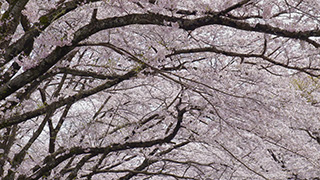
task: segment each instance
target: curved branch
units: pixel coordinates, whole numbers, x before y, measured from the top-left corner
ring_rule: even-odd
[[[137,73],[143,69],[144,67],[139,68],[136,68],[121,76],[120,76],[114,80],[110,81],[107,82],[92,89],[84,91],[60,100],[52,103],[46,106],[30,112],[28,112],[24,114],[11,117],[12,118],[4,119],[0,120],[0,129],[16,124],[23,122],[40,115],[44,114],[48,111],[54,109],[56,109],[65,105],[79,100],[87,97],[101,91],[114,86],[125,80],[127,80],[137,75]]]
[[[74,69],[69,68],[65,67],[60,67],[62,68],[58,68],[56,73],[58,74],[59,73],[64,73],[76,76],[79,76],[90,77],[98,79],[107,79],[112,80],[118,78],[118,76],[116,75],[106,75],[98,73],[87,71],[85,71]]]
[[[189,49],[185,49],[177,50],[172,53],[168,55],[166,55],[166,57],[170,57],[175,55],[184,54],[196,53],[205,52],[213,52],[218,54],[222,54],[226,56],[238,57],[243,58],[260,58],[275,65],[280,66],[285,68],[299,71],[307,74],[311,76],[318,77],[319,75],[312,72],[310,71],[320,71],[320,68],[303,67],[291,66],[285,63],[278,62],[262,54],[247,54],[229,51],[222,50],[218,49],[217,48],[212,46],[212,47],[197,48]]]
[[[30,69],[0,87],[0,100],[1,100],[13,93],[20,88],[34,80],[39,76],[43,74],[60,60],[64,56],[74,49],[79,42],[96,33],[102,30],[136,24],[144,25],[145,24],[166,26],[165,22],[178,22],[181,29],[188,30],[193,30],[200,27],[208,25],[220,25],[227,26],[242,30],[258,32],[277,35],[280,36],[311,41],[308,38],[312,36],[320,36],[320,30],[316,30],[299,32],[293,32],[268,25],[257,24],[254,26],[248,23],[218,16],[209,16],[193,19],[187,19],[174,17],[151,13],[146,14],[132,14],[119,17],[116,17],[99,20],[94,21],[83,27],[74,33],[74,38],[71,46],[57,47],[47,58],[43,59],[39,65],[35,68]],[[320,44],[313,42],[314,47],[320,47]]]
[[[6,50],[6,51],[4,55],[4,59],[5,61],[0,63],[0,67],[1,66],[9,62],[12,58],[16,56],[23,51],[25,51],[26,47],[29,47],[33,45],[34,39],[35,38],[39,36],[42,31],[43,31],[51,24],[56,20],[77,8],[81,3],[86,3],[98,1],[99,0],[88,0],[90,1],[82,0],[74,0],[59,5],[56,9],[52,9],[46,14],[40,17],[39,20],[40,22],[35,23],[21,38],[9,46]]]
[[[152,146],[160,144],[169,143],[176,135],[181,127],[182,119],[183,121],[183,116],[186,111],[186,107],[181,110],[177,109],[178,113],[177,118],[177,122],[175,127],[173,131],[167,136],[163,138],[148,141],[140,142],[142,141],[133,142],[129,142],[122,144],[112,144],[106,147],[96,147],[86,148],[78,147],[74,147],[68,150],[66,150],[58,157],[54,158],[55,155],[52,155],[45,158],[46,159],[51,159],[45,166],[41,168],[36,172],[28,178],[25,178],[29,180],[35,179],[39,179],[41,177],[53,168],[57,166],[64,161],[76,155],[87,154],[91,154],[89,155],[94,156],[100,154],[108,154],[108,153],[121,151],[129,149],[142,148],[152,147]]]

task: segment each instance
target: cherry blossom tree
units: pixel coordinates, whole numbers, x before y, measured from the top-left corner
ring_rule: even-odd
[[[170,179],[292,179],[299,180],[320,178],[320,123],[319,119],[320,85],[319,36],[320,2],[308,0],[219,0],[213,1],[201,0],[50,0],[0,0],[1,11],[0,28],[0,175],[2,179]]]

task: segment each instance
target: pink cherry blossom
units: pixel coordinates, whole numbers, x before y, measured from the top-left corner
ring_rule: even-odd
[[[319,114],[320,100],[319,23],[320,9],[319,2],[310,0],[296,1],[273,0],[269,1],[245,0],[218,1],[198,0],[93,0],[47,0],[0,1],[0,44],[0,179],[198,179],[319,179],[319,159],[320,131]]]

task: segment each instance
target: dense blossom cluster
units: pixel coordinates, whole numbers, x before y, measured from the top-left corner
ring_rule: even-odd
[[[201,0],[21,0],[0,0],[0,178],[5,179],[180,179],[291,179],[300,180],[320,178],[320,155],[319,86],[320,66],[319,60],[320,34],[319,26],[320,6],[319,1],[303,0],[219,0],[215,1]]]

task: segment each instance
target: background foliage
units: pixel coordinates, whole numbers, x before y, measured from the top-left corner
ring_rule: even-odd
[[[303,0],[218,0],[214,1],[164,0],[1,0],[0,39],[0,175],[2,179],[167,179],[316,179],[320,179],[319,88],[320,63],[319,58],[319,31],[320,5],[319,1]]]

